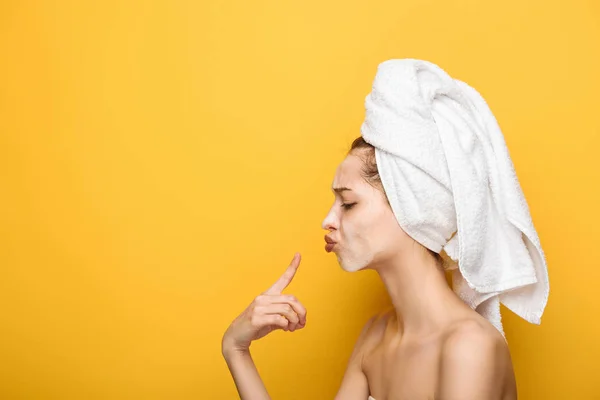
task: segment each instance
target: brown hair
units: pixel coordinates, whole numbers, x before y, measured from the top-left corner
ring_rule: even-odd
[[[380,190],[384,193],[386,200],[389,206],[389,200],[385,194],[384,188],[377,168],[374,146],[366,142],[361,135],[354,140],[348,153],[349,154],[353,152],[361,158],[363,162],[363,166],[360,173],[367,183]],[[441,255],[427,248],[426,248],[430,254],[434,257],[439,266],[443,264],[443,259]]]
[[[361,135],[354,140],[348,153],[349,154],[353,152],[363,160],[363,166],[361,170],[361,174],[365,181],[374,187],[384,192],[384,189],[379,175],[374,148],[371,144],[367,143]]]

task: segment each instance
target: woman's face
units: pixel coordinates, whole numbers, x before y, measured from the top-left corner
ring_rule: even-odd
[[[386,200],[384,193],[366,182],[360,174],[363,161],[354,153],[350,153],[337,168],[332,187],[335,195],[335,201],[321,226],[330,232],[327,236],[336,242],[331,251],[335,253],[341,267],[345,270],[351,272],[366,268],[371,268],[391,257],[398,252],[407,241],[408,237],[400,227],[391,209]]]

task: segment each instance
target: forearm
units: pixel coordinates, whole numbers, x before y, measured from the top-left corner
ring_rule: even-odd
[[[223,352],[224,357],[234,381],[241,400],[270,400],[269,395],[264,385],[250,354],[249,350],[244,351],[236,350],[228,350]]]

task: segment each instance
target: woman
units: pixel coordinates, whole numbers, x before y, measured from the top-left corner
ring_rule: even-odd
[[[331,232],[327,237],[327,249],[335,253],[342,268],[348,271],[373,269],[380,275],[395,308],[372,318],[365,325],[356,344],[336,398],[340,400],[365,400],[371,395],[376,399],[407,399],[508,400],[516,398],[516,386],[508,348],[501,334],[485,319],[459,299],[447,284],[439,255],[428,250],[407,235],[398,225],[378,179],[373,148],[360,137],[354,141],[348,155],[338,168],[333,183],[336,199],[323,223],[323,228]],[[295,331],[306,325],[306,309],[292,296],[280,293],[290,283],[300,263],[300,257],[296,255],[285,273],[268,291],[257,297],[231,325],[223,337],[223,353],[242,399],[249,400],[269,398],[250,356],[249,347],[251,341],[259,339],[275,329]]]
[[[512,169],[490,118],[485,115],[483,101],[466,95],[470,89],[461,87],[435,64],[417,60],[390,60],[380,65],[371,93],[367,98],[367,116],[360,137],[354,141],[346,157],[336,170],[332,188],[336,199],[321,227],[328,231],[326,249],[335,253],[342,268],[351,272],[366,269],[375,270],[381,278],[392,301],[393,308],[371,318],[365,325],[356,343],[336,398],[340,400],[398,400],[402,399],[511,400],[518,397],[510,353],[502,333],[499,317],[500,294],[503,303],[528,321],[537,323],[546,303],[548,287],[544,261],[539,241],[524,209],[510,208],[514,204],[524,207],[518,184],[511,173]],[[259,296],[230,325],[223,337],[222,351],[242,399],[269,399],[268,394],[253,363],[249,350],[250,343],[277,329],[293,331],[306,326],[306,310],[297,299],[281,292],[291,281],[300,263],[300,255],[296,254],[287,270],[271,288]],[[448,266],[438,250],[443,248],[461,268],[455,270],[460,297],[447,283],[443,269]],[[473,167],[469,180],[458,176]],[[524,228],[520,231],[505,221],[511,221]],[[387,149],[386,139],[394,142]]]

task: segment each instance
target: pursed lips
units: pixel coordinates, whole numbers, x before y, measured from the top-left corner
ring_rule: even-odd
[[[326,252],[331,252],[336,243],[335,241],[326,235],[325,236],[324,238],[326,242],[325,248]]]

